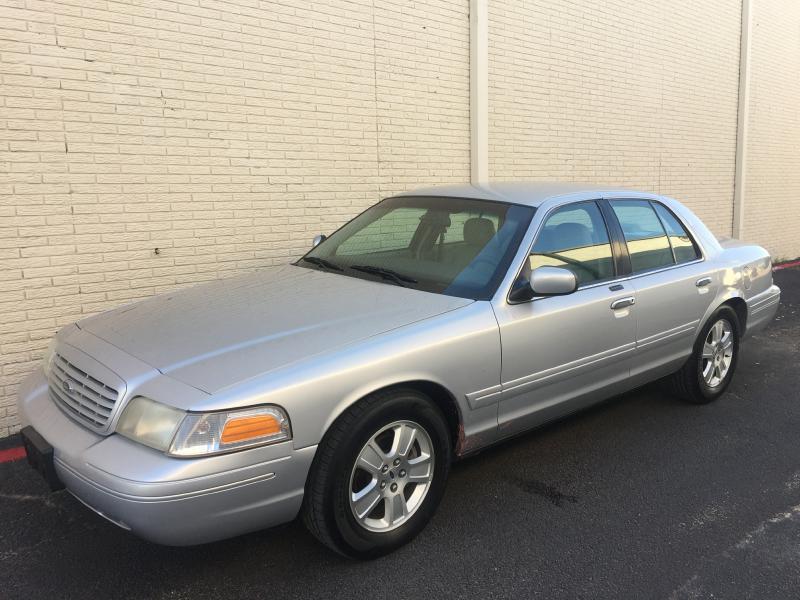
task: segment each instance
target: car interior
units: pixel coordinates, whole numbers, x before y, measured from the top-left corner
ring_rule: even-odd
[[[395,219],[387,218],[371,223],[336,250],[335,255],[340,263],[347,265],[367,265],[389,269],[433,282],[440,281],[445,288],[455,281],[468,279],[485,284],[494,274],[498,264],[507,247],[507,235],[502,234],[506,218],[500,213],[478,212],[458,212],[452,213],[436,210],[427,210],[416,216],[416,223],[404,215],[397,215]],[[380,223],[379,231],[366,231]]]

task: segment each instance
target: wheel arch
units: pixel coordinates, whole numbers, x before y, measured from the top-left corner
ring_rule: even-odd
[[[743,337],[746,329],[748,312],[747,303],[740,290],[732,286],[722,289],[713,303],[709,305],[704,315],[697,324],[696,335],[697,335],[715,312],[724,306],[730,307],[736,313],[740,332],[740,338]]]
[[[721,306],[730,306],[734,311],[736,313],[740,330],[739,334],[741,338],[746,331],[748,310],[746,301],[742,298],[738,296],[733,296],[719,305]]]
[[[429,379],[418,378],[398,381],[375,387],[366,392],[362,390],[350,401],[340,407],[334,418],[327,423],[323,436],[346,411],[360,401],[373,394],[403,389],[416,391],[430,398],[437,406],[444,416],[450,434],[453,453],[457,456],[461,455],[464,444],[464,437],[463,418],[461,409],[453,393],[442,384]]]
[[[443,385],[427,380],[414,380],[400,384],[396,384],[383,389],[404,388],[410,388],[422,393],[430,398],[440,409],[445,417],[451,437],[452,448],[455,455],[460,455],[463,444],[464,433],[461,410],[453,394]]]

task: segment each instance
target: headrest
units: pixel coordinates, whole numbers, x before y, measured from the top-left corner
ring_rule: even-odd
[[[470,245],[485,246],[492,238],[495,234],[495,228],[494,224],[490,219],[482,218],[471,218],[465,221],[463,229],[463,237],[465,242]]]
[[[554,232],[558,245],[564,249],[581,247],[593,245],[593,241],[590,229],[584,224],[568,222],[560,224],[556,227]]]

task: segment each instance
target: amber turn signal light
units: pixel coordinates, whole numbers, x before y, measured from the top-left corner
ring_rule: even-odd
[[[281,425],[275,417],[270,415],[257,415],[253,416],[235,418],[230,420],[225,425],[221,437],[221,442],[227,444],[275,434],[281,432]]]

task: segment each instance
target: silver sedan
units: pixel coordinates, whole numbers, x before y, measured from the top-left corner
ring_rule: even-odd
[[[441,499],[451,461],[650,381],[665,377],[676,394],[693,403],[711,402],[723,395],[735,372],[741,339],[769,323],[777,309],[781,291],[772,283],[770,255],[758,246],[716,239],[694,214],[674,199],[631,190],[552,184],[499,184],[491,187],[455,186],[409,192],[383,200],[326,238],[318,235],[310,252],[293,264],[166,294],[91,317],[59,331],[40,367],[19,389],[19,411],[28,458],[55,490],[63,486],[94,511],[123,528],[155,542],[176,545],[204,543],[293,520],[300,513],[314,536],[337,552],[360,559],[384,554],[411,540],[428,523]]]

